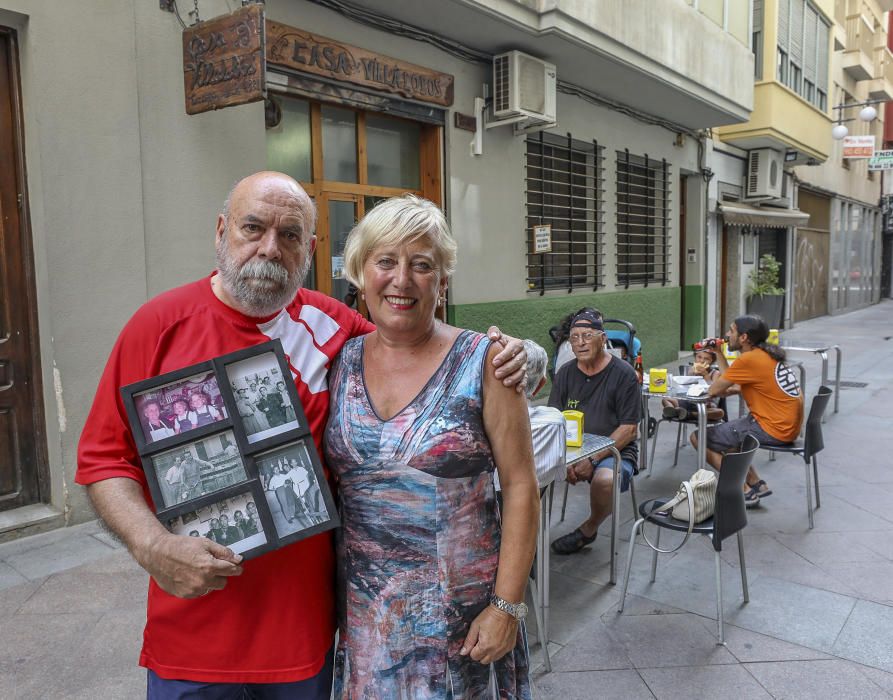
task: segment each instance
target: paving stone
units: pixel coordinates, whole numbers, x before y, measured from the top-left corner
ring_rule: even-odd
[[[90,534],[78,534],[78,535],[60,540],[36,549],[25,551],[6,557],[6,562],[27,579],[36,579],[79,566],[89,561],[105,557],[111,554],[114,550],[96,539]]]
[[[841,660],[813,660],[757,663],[747,664],[746,668],[773,697],[789,700],[815,700],[815,698],[858,698],[862,700],[889,698],[888,694],[864,675],[853,665]]]
[[[872,533],[809,532],[797,535],[776,535],[775,539],[782,545],[791,550],[809,562],[815,564],[857,562],[872,562],[878,560],[877,552],[861,543],[864,534],[877,534]]]
[[[13,555],[35,550],[49,545],[81,536],[93,535],[102,531],[98,521],[90,521],[85,523],[57,529],[6,542],[0,544],[0,560],[4,560]]]
[[[623,614],[624,616],[647,615],[655,615],[686,614],[685,610],[640,596],[627,593]],[[609,616],[614,617],[617,613],[617,609],[604,612],[601,619],[606,621]],[[617,583],[622,586],[622,581]]]
[[[741,662],[798,660],[813,659],[828,659],[832,657],[823,652],[783,641],[770,636],[761,634],[726,623],[724,629],[724,633],[726,648]],[[716,628],[716,621],[701,618],[701,622],[710,632],[715,634]]]
[[[616,606],[618,595],[615,587],[598,584],[553,572],[551,578],[550,613],[549,632],[551,641],[555,641],[563,645],[568,643],[579,632],[595,622],[603,612]]]
[[[860,664],[856,664],[860,673],[869,679],[893,698],[893,674],[882,670]]]
[[[771,700],[772,696],[740,665],[722,666],[657,668],[639,670],[641,675],[656,698],[690,698],[695,699],[734,698],[738,700]]]
[[[605,623],[612,636],[623,646],[629,658],[636,668],[722,664],[735,664],[737,659],[724,647],[717,644],[717,638],[704,627],[699,616],[690,614],[626,617],[619,614],[614,620]]]
[[[855,590],[861,598],[889,605],[893,604],[893,562],[883,561],[840,563],[829,563],[822,565],[822,569]]]
[[[4,589],[19,585],[29,581],[18,572],[7,564],[0,561],[0,589]]]
[[[125,609],[133,606],[136,601],[144,605],[147,587],[145,574],[138,571],[132,573],[112,575],[81,572],[75,573],[68,572],[49,577],[41,588],[22,605],[19,612],[34,615],[51,615],[70,612],[87,613],[100,613],[115,609]]]
[[[45,659],[71,658],[73,649],[77,649],[91,633],[101,615],[93,614],[60,614],[52,616],[20,614],[3,618],[3,632],[0,636],[0,668],[11,669],[19,675],[22,668],[34,669],[53,665]]]
[[[45,580],[39,580],[37,581],[30,581],[20,585],[0,590],[0,620],[15,613],[40,587]]]
[[[582,630],[552,658],[553,672],[607,670],[616,669],[631,669],[633,666],[623,647],[612,635],[605,624],[599,620],[595,620]]]
[[[750,585],[750,603],[733,609],[726,603],[726,620],[732,624],[786,641],[822,651],[830,651],[857,601],[849,597],[769,577],[764,575]]]
[[[859,601],[836,640],[831,651],[836,655],[893,673],[893,607],[866,601]]]
[[[637,672],[632,670],[614,670],[612,671],[598,671],[546,674],[536,681],[537,696],[538,700],[591,700],[595,696],[606,698],[622,698],[626,700],[651,700],[655,697]]]
[[[859,544],[877,553],[882,557],[893,562],[893,537],[889,532],[872,532],[860,533],[858,539]]]

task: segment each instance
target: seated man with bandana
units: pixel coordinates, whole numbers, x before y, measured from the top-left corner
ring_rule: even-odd
[[[625,361],[607,352],[605,335],[601,317],[587,310],[575,315],[571,325],[569,339],[576,361],[565,364],[555,376],[548,404],[561,410],[578,410],[584,414],[584,432],[612,438],[621,454],[622,476],[621,490],[625,492],[636,469],[638,455],[637,430],[641,408],[640,386],[635,370]],[[578,528],[554,541],[551,546],[555,554],[572,554],[595,541],[599,525],[612,513],[613,493],[613,457],[609,451],[604,450],[567,467],[567,479],[572,485],[582,481],[590,483],[590,515]]]

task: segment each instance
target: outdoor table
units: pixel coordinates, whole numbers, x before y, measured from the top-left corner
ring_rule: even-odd
[[[784,344],[779,345],[786,351],[810,352],[820,356],[822,363],[821,385],[828,386],[829,365],[828,356],[829,351],[833,349],[836,357],[835,372],[834,407],[834,414],[838,413],[840,389],[842,360],[842,352],[839,345],[825,342],[795,340],[791,338],[783,338]],[[805,396],[805,384],[803,390]]]
[[[707,426],[707,417],[706,404],[713,398],[706,392],[700,396],[694,397],[687,394],[688,389],[692,386],[698,386],[707,387],[706,382],[679,386],[675,385],[672,377],[668,377],[668,390],[664,392],[651,392],[647,383],[642,385],[642,398],[643,406],[640,431],[645,438],[641,441],[640,454],[640,471],[647,469],[648,463],[647,459],[648,425],[650,416],[649,407],[649,399],[653,397],[662,398],[671,398],[691,401],[696,405],[699,436],[698,445],[698,468],[706,468],[706,442],[704,438]]]

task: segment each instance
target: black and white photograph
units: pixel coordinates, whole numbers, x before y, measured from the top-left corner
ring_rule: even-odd
[[[217,491],[246,480],[246,471],[232,430],[225,431],[160,453],[151,458],[164,506],[171,507]]]
[[[253,494],[249,491],[182,515],[168,521],[168,529],[175,534],[197,537],[205,537],[230,548],[233,552],[240,554],[266,544],[268,540],[258,513]]]
[[[134,406],[139,417],[146,442],[150,443],[187,432],[198,427],[224,420],[227,416],[226,411],[215,374],[211,371],[199,374],[151,389],[134,396]]]
[[[325,523],[331,519],[324,496],[317,480],[305,441],[295,443],[260,454],[255,459],[277,534],[282,537]]]
[[[233,363],[226,367],[227,375],[231,385],[239,418],[242,422],[248,442],[254,443],[299,427],[296,411],[287,388],[287,382],[293,382],[291,376],[283,376],[278,359],[273,352],[268,352]]]

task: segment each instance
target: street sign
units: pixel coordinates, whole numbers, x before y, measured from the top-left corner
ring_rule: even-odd
[[[843,140],[843,152],[842,157],[846,159],[869,158],[873,157],[875,146],[875,135],[858,135],[856,136],[846,136]]]
[[[868,166],[868,171],[874,171],[893,170],[893,150],[881,150],[875,151],[874,155],[870,160]]]

